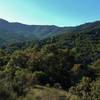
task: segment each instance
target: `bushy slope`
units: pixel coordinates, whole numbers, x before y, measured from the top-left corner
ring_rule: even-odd
[[[0,100],[100,100],[100,29],[99,24],[100,22],[93,22],[95,23],[90,23],[82,25],[77,27],[71,28],[67,31],[66,32],[61,34],[57,33],[55,33],[56,35],[52,37],[52,35],[50,35],[51,37],[42,40],[37,42],[35,42],[32,36],[35,36],[30,33],[30,32],[27,34],[28,31],[25,24],[23,29],[21,28],[22,24],[21,23],[19,28],[19,23],[14,23],[16,27],[16,31],[15,33],[10,30],[1,29],[0,44],[2,47],[0,50]],[[48,28],[48,32],[45,28],[42,28],[38,26],[37,31],[39,31],[38,28],[44,31],[41,32],[37,34],[45,35],[44,30],[49,33],[50,32],[54,30],[50,27]],[[26,33],[25,34],[21,31],[25,29]],[[3,24],[5,27],[5,23],[10,23],[8,22],[4,22],[3,20]],[[20,30],[21,32],[17,31]],[[6,45],[2,44],[5,43]]]

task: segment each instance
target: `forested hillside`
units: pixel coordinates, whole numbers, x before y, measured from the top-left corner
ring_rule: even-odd
[[[18,35],[17,34],[19,42],[14,42],[13,40],[16,36],[15,34],[7,33],[4,31],[2,31],[2,35],[0,32],[0,45],[2,45],[0,48],[0,100],[100,100],[100,22],[94,22],[96,23],[91,23],[85,24],[81,26],[75,27],[69,31],[65,31],[65,32],[60,34],[55,32],[56,35],[40,40],[35,40],[31,38],[30,40],[27,39],[20,36],[20,40]],[[7,36],[7,34],[11,34],[12,37]],[[7,41],[5,45],[1,43],[4,43],[4,41]],[[11,39],[10,44],[7,40],[9,40]],[[52,31],[52,29],[49,30]]]

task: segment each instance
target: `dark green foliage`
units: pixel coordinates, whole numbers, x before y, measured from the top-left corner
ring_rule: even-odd
[[[1,49],[0,50],[0,66],[2,66],[2,67],[7,64],[10,58],[9,54],[6,53],[8,52],[6,52]]]
[[[72,87],[70,88],[69,91],[71,93],[78,96],[83,100],[99,100],[100,98],[100,80],[96,81],[94,81],[92,82],[90,78],[86,77],[83,77],[82,81],[78,84],[76,85],[78,86]]]
[[[5,84],[0,84],[0,100],[16,100],[16,95],[12,92],[14,91],[9,91],[7,87],[5,86],[3,85]]]
[[[44,85],[48,82],[48,78],[47,74],[41,71],[35,71],[32,76],[33,81],[32,79],[33,83],[32,81],[33,84]]]

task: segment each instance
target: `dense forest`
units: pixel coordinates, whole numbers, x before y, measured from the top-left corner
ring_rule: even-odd
[[[6,42],[6,44],[2,44],[2,41],[5,41],[0,39],[0,100],[100,100],[100,28],[98,22],[93,23],[95,24],[85,24],[76,28],[74,28],[74,31],[66,32],[40,40],[35,40],[19,41],[15,42],[11,41],[10,42]],[[0,34],[4,32],[6,31],[2,31]]]

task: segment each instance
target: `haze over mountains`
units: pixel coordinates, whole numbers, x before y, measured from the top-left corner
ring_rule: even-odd
[[[0,42],[3,43],[9,42],[7,43],[14,41],[12,42],[17,42],[29,40],[33,40],[37,41],[38,40],[42,40],[53,36],[57,36],[64,33],[68,34],[79,33],[85,33],[83,32],[87,33],[86,32],[94,31],[94,33],[98,33],[96,32],[100,31],[100,21],[95,21],[97,22],[83,24],[79,26],[73,27],[60,27],[52,25],[28,25],[16,22],[9,22],[3,19],[0,19]]]

